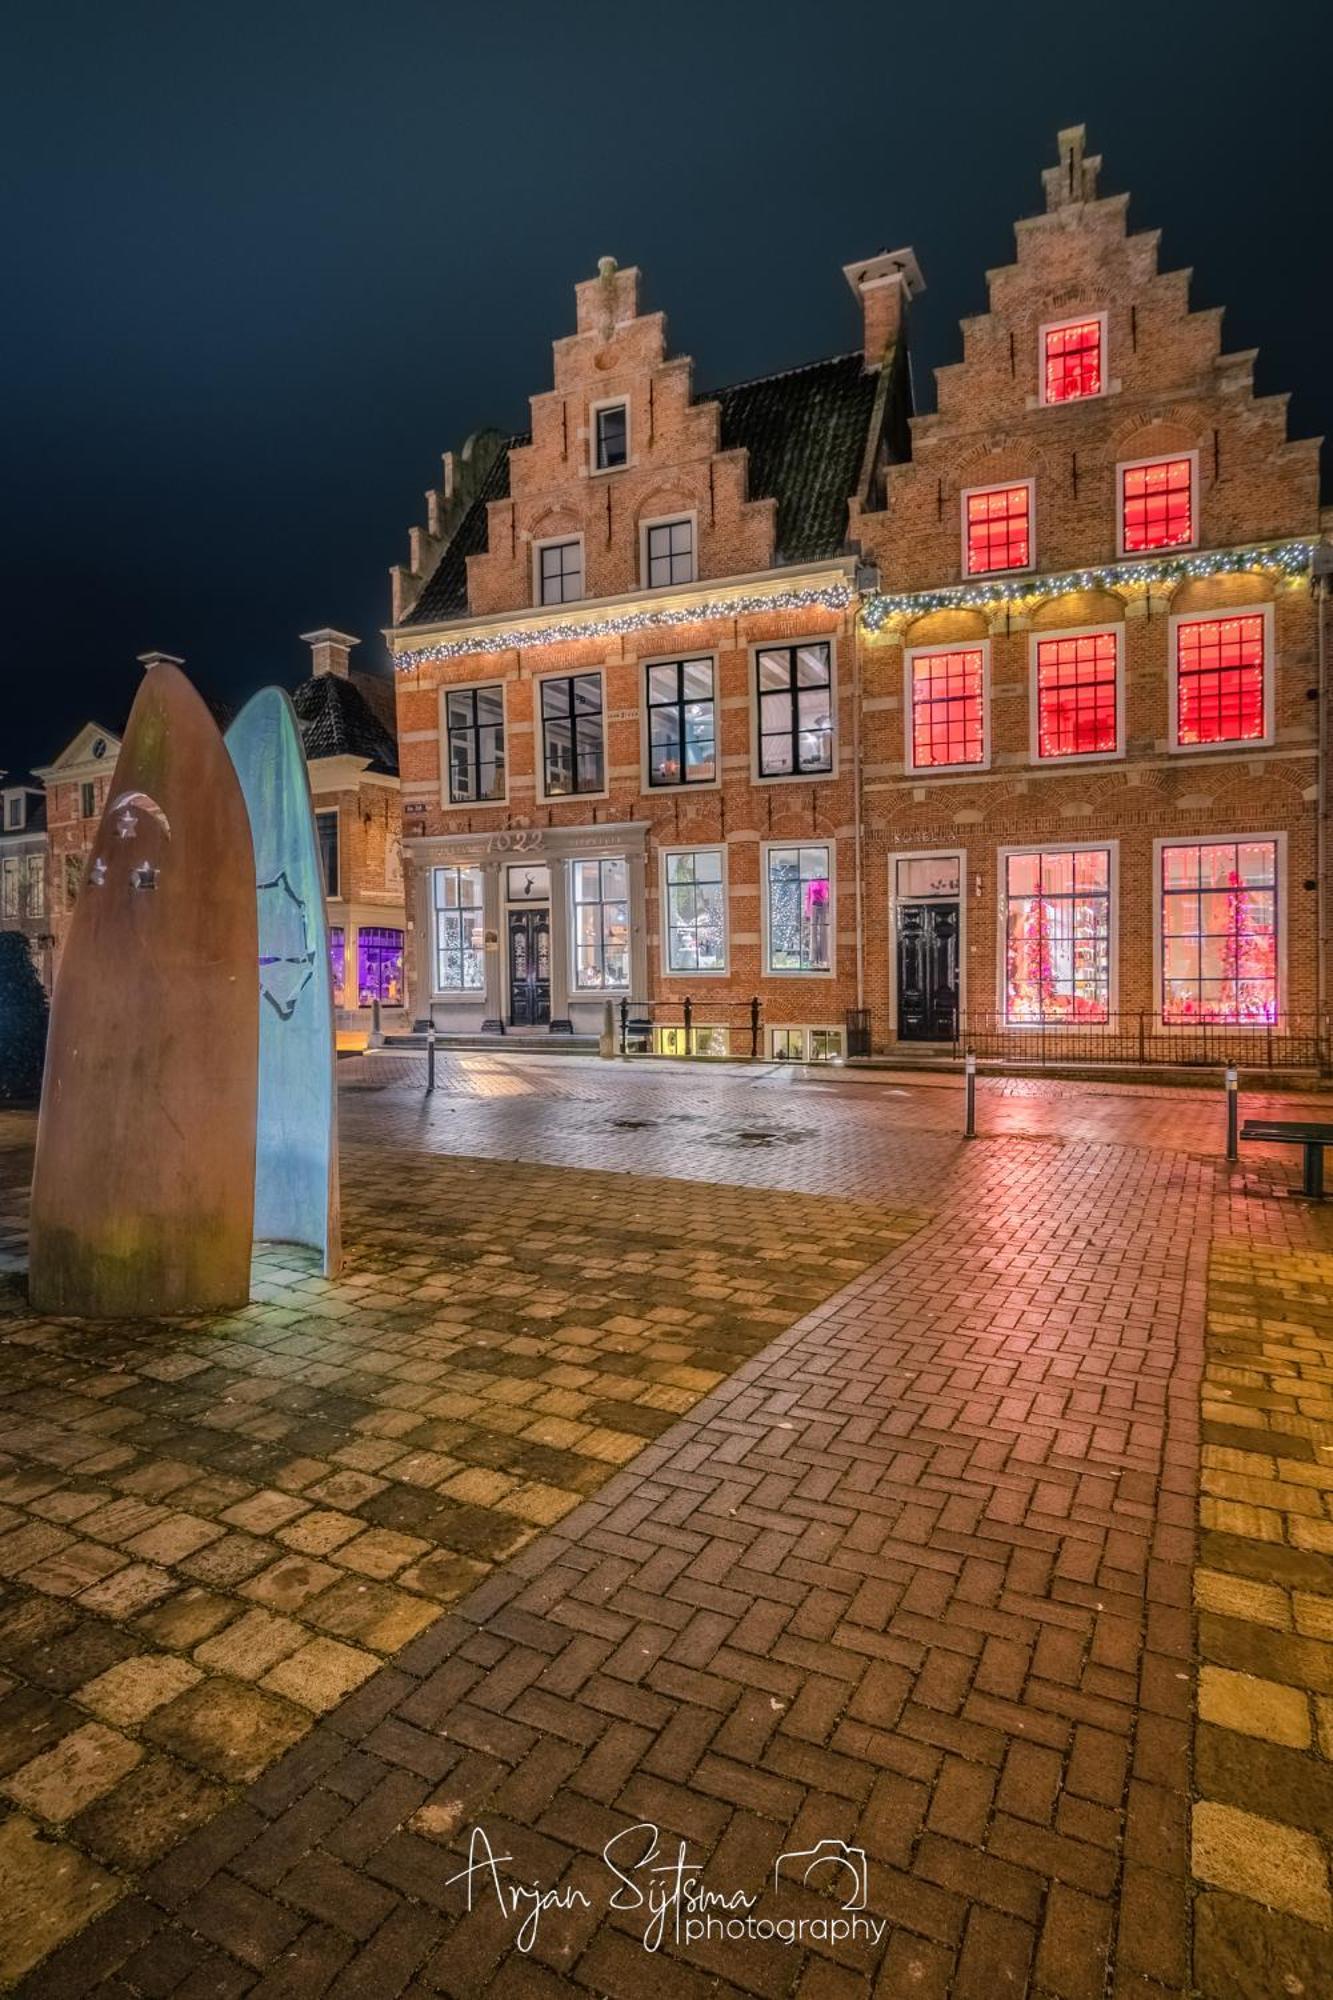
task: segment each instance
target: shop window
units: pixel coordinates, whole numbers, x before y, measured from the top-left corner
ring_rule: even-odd
[[[1036,646],[1037,751],[1040,758],[1112,754],[1118,749],[1118,644],[1114,630],[1038,639]]]
[[[911,655],[911,731],[910,766],[913,770],[952,766],[980,766],[985,762],[984,651],[980,646]]]
[[[966,574],[971,575],[1026,569],[1032,566],[1032,481],[1024,481],[1009,485],[968,491],[963,495],[965,559]]]
[[[605,790],[605,756],[602,676],[598,672],[573,676],[548,677],[541,681],[544,790],[548,798],[599,792]]]
[[[581,539],[576,539],[539,545],[537,554],[538,570],[538,602],[543,605],[564,603],[581,599],[584,595],[583,546]]]
[[[725,971],[727,962],[726,923],[723,850],[714,848],[667,853],[665,860],[667,969],[672,973]]]
[[[1192,458],[1186,456],[1127,465],[1121,468],[1121,548],[1127,554],[1192,545],[1196,539],[1194,489],[1194,466]]]
[[[830,850],[827,844],[772,847],[766,853],[767,897],[767,968],[770,973],[817,973],[831,971],[833,947]]]
[[[1213,1023],[1247,1025],[1269,1025],[1278,1019],[1278,878],[1277,841],[1271,839],[1164,845],[1161,850],[1162,1018],[1167,1024]]]
[[[683,1025],[659,1027],[656,1032],[658,1054],[682,1056],[689,1054],[723,1057],[728,1054],[728,1032],[724,1027],[710,1026],[692,1026],[688,1040]]]
[[[323,873],[326,898],[334,899],[340,896],[339,860],[339,817],[337,809],[319,811],[315,814],[317,837]]]
[[[629,914],[627,861],[622,857],[596,860],[578,860],[573,863],[574,905],[574,984],[580,991],[629,990]]]
[[[483,881],[481,868],[464,866],[443,866],[433,869],[433,890],[436,960],[436,991],[479,992],[485,987],[483,897]]]
[[[695,577],[694,522],[687,518],[668,522],[650,524],[645,532],[646,580],[648,587],[655,588],[692,583]]]
[[[346,942],[344,929],[340,926],[334,926],[329,929],[329,949],[332,995],[335,1006],[343,1006],[346,974]]]
[[[401,1007],[403,997],[403,955],[404,935],[401,930],[379,927],[361,927],[357,935],[358,986],[358,1005],[364,1008],[378,1000],[382,1006]]]
[[[1266,619],[1261,612],[1241,616],[1182,620],[1176,626],[1176,688],[1177,742],[1182,745],[1198,745],[1262,739],[1266,736]]]
[[[826,773],[833,769],[833,718],[831,673],[832,649],[826,642],[761,649],[755,657],[759,711],[759,773],[764,777]]]
[[[716,753],[715,674],[713,661],[707,657],[649,665],[647,671],[649,785],[659,788],[715,781],[718,773]]]
[[[1005,858],[1005,1019],[1014,1024],[1094,1024],[1108,1021],[1110,1010],[1110,852],[1106,849],[1067,849],[1009,853]]]
[[[476,688],[448,689],[445,699],[450,802],[457,804],[503,801],[506,794],[504,699],[502,686],[495,685]]]
[[[1103,344],[1104,322],[1101,316],[1094,317],[1045,328],[1043,335],[1043,401],[1054,404],[1101,395],[1103,387]]]

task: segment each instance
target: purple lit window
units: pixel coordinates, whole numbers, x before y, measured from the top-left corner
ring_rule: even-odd
[[[402,1005],[403,957],[403,932],[395,929],[370,927],[358,930],[358,1005],[368,1007],[377,999],[384,1005],[396,1007]]]
[[[342,1005],[346,971],[346,947],[345,932],[342,927],[331,927],[329,931],[329,951],[334,1005]]]

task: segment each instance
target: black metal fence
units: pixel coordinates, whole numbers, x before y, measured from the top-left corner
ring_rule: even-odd
[[[1077,1025],[1054,1022],[1017,1026],[997,1014],[968,1013],[958,1018],[954,1038],[955,1056],[971,1049],[980,1060],[1033,1066],[1221,1067],[1232,1061],[1247,1070],[1320,1070],[1326,1066],[1330,1048],[1327,1024],[1315,1016],[1287,1016],[1273,1024],[1239,1025],[1201,1022],[1168,1027],[1152,1012],[1110,1014],[1104,1022]]]
[[[618,1011],[618,1045],[621,1055],[652,1053],[687,1056],[706,1055],[758,1058],[761,1049],[762,1003],[757,996],[748,1001],[729,1001],[687,996],[680,1000],[639,1001],[623,998]]]

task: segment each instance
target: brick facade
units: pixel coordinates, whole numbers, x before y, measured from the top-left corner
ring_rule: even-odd
[[[52,947],[49,907],[48,859],[45,826],[45,798],[40,788],[30,784],[0,786],[0,930],[17,931],[27,938],[41,982],[49,990],[51,981]]]
[[[110,787],[120,747],[119,737],[95,723],[86,724],[51,764],[35,773],[45,786],[47,855],[47,932],[52,939],[50,977],[54,978]]]

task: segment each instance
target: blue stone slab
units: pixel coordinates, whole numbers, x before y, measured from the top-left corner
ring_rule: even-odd
[[[288,695],[277,687],[256,693],[232,724],[225,739],[244,795],[254,850],[259,950],[259,1067],[254,1235],[257,1240],[297,1243],[319,1249],[329,1276],[341,1263],[335,1066],[336,1048],[327,921],[313,807],[297,720]]]

